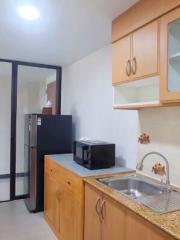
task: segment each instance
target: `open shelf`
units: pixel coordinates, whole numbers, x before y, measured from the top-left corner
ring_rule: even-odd
[[[156,77],[152,77],[140,80],[132,81],[128,81],[127,83],[116,85],[114,87],[114,99],[113,108],[116,109],[137,109],[145,107],[150,107],[161,106],[159,94],[159,76],[154,76]]]
[[[114,103],[113,108],[114,109],[122,109],[137,110],[144,108],[148,108],[159,107],[165,106],[163,104],[158,101],[154,101],[150,102],[143,102],[139,103],[141,102],[134,103],[122,104],[123,105],[119,104],[120,105],[116,104],[116,106]]]

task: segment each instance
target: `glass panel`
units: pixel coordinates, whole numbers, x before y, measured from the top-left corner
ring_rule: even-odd
[[[169,42],[168,43],[168,59],[169,57],[168,66],[168,90],[172,92],[173,91],[179,91],[180,89],[180,19],[177,20],[172,22],[168,25]]]
[[[0,105],[0,201],[3,201],[10,200],[10,146],[11,132],[10,128],[11,124],[11,80],[12,66],[10,63],[0,62],[0,94],[1,98]]]
[[[28,193],[28,184],[29,168],[29,147],[27,142],[26,145],[24,141],[25,123],[25,114],[36,113],[42,113],[42,110],[48,100],[52,100],[48,96],[48,86],[56,80],[56,70],[35,67],[23,66],[20,65],[18,68],[18,76],[17,99],[17,117],[16,140],[16,196],[23,195]],[[53,98],[56,99],[56,88],[53,88],[50,92]]]

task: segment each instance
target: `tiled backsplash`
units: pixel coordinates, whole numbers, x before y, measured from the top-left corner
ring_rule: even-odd
[[[147,153],[151,151],[157,151],[161,153],[168,159],[170,166],[170,178],[171,184],[175,185],[180,187],[180,107],[171,107],[167,108],[163,108],[149,109],[139,111],[139,122],[140,124],[139,129],[140,133],[147,133],[150,137],[150,144],[139,144],[138,151],[138,158],[139,160]],[[151,170],[153,165],[156,161],[160,162],[164,164],[164,162],[157,156],[149,156],[146,160],[144,164],[144,168],[143,170],[146,174],[151,176],[157,178],[157,176],[153,174]]]

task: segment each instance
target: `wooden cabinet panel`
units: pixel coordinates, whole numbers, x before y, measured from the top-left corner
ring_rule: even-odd
[[[85,227],[84,240],[130,240],[137,240],[141,239],[146,240],[175,240],[163,231],[136,214],[132,212],[127,208],[116,202],[109,197],[102,193],[101,193],[94,188],[87,184],[85,184]],[[99,199],[100,201],[99,209],[100,211],[99,217],[96,211],[96,205]]]
[[[132,56],[133,54],[132,63],[132,70],[133,78],[140,78],[155,75],[158,73],[158,51],[159,47],[158,43],[159,39],[158,20],[154,22],[149,24],[133,33],[132,48]]]
[[[112,28],[112,42],[116,41],[126,35],[132,32],[146,24],[156,19],[171,10],[180,5],[180,4],[179,0],[142,0],[140,1],[139,1],[125,12],[113,21]]]
[[[112,51],[113,61],[112,59],[113,84],[115,84],[131,80],[141,79],[147,77],[157,75],[159,72],[159,20],[149,24],[126,37],[113,44]]]
[[[55,180],[51,178],[47,173],[45,176],[45,207],[44,211],[46,216],[48,219],[52,224],[54,228],[57,233],[60,233],[60,210],[61,192],[59,186]]]
[[[62,186],[75,194],[75,195],[78,198],[82,196],[82,192],[83,184],[82,179],[78,176],[69,171],[55,162],[48,159],[48,157],[45,157],[45,172],[46,172],[53,178]]]
[[[120,207],[119,205],[108,198],[107,197],[103,197],[103,207],[102,211],[104,220],[102,222],[102,239],[105,240],[111,240],[109,239],[118,240],[124,240],[125,238],[125,209]]]
[[[84,187],[83,180],[79,177],[71,173],[71,172],[52,161],[46,157],[45,160],[45,217],[47,221],[51,227],[58,238],[62,240],[82,240],[83,238],[84,206]]]
[[[82,203],[77,200],[73,193],[68,191],[65,189],[64,188],[61,201],[62,201],[61,206],[60,220],[61,222],[60,227],[61,225],[61,234],[64,240],[78,240],[83,238],[83,234],[82,230],[83,222],[82,217],[83,219],[83,207]]]
[[[120,83],[120,82],[130,80],[131,76],[131,37],[130,35],[120,40],[112,45],[112,62],[113,60],[112,67],[112,74],[113,72],[112,80],[113,84]]]
[[[146,240],[172,240],[174,239],[170,237],[160,230],[144,220],[133,213],[132,214],[129,210],[127,213],[126,220],[126,240],[137,240],[141,239]]]
[[[100,210],[100,206],[102,198],[100,193],[86,184],[85,191],[85,220],[84,227],[85,225],[84,236],[84,240],[101,240],[101,224],[100,219],[97,213],[96,209],[98,206]],[[99,206],[96,205],[99,203]]]
[[[160,57],[161,55],[160,62],[160,75],[161,83],[160,87],[161,91],[161,101],[166,103],[167,102],[180,102],[180,70],[179,72],[180,66],[180,33],[179,35],[180,29],[180,8],[177,8],[177,9],[173,11],[161,18],[160,23]]]

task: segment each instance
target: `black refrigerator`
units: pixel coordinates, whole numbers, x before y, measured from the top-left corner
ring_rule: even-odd
[[[27,176],[24,184],[25,188],[25,192],[27,193],[27,198],[25,198],[25,203],[27,207],[30,212],[36,212],[43,211],[44,205],[44,155],[51,154],[55,154],[72,153],[72,116],[32,114],[27,114],[29,115],[25,115],[25,144],[24,148],[25,154],[25,171]]]

